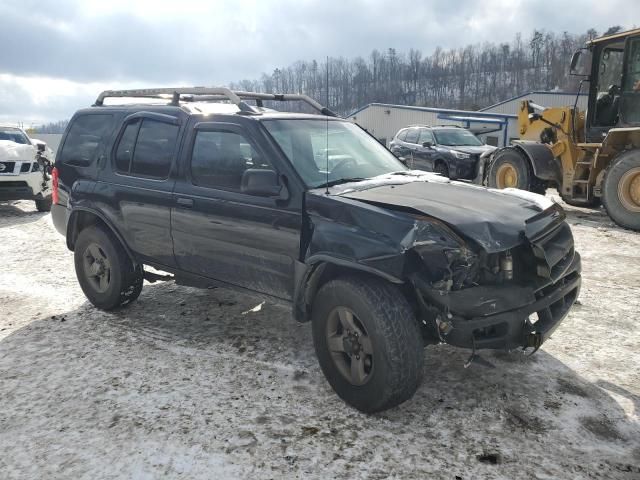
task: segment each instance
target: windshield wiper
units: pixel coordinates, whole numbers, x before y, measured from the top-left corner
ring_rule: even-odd
[[[346,183],[364,181],[362,180],[367,180],[367,178],[359,177],[353,177],[349,178],[343,178],[334,180],[327,182],[326,182],[315,187],[316,188],[327,188]]]

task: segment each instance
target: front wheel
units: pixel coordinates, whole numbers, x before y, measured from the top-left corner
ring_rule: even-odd
[[[640,150],[632,150],[622,154],[612,161],[605,173],[602,185],[602,200],[609,216],[620,226],[638,231],[640,230]]]
[[[48,212],[51,210],[52,202],[52,198],[50,194],[46,197],[41,199],[36,199],[35,202],[36,208],[38,212]]]
[[[450,177],[450,173],[448,167],[444,162],[440,161],[435,164],[434,168],[434,172],[448,178]]]
[[[376,278],[354,276],[330,281],[320,289],[313,304],[312,325],[315,350],[323,373],[334,390],[345,402],[366,413],[381,411],[398,405],[412,396],[422,380],[424,347],[418,323],[410,306],[400,291],[394,286]]]
[[[533,176],[530,170],[529,163],[525,156],[519,150],[512,148],[504,148],[496,154],[490,166],[488,174],[488,183],[489,187],[501,189],[506,188],[516,188],[526,190],[531,190]]]
[[[85,295],[93,305],[103,310],[111,310],[125,305],[133,301],[140,295],[143,284],[143,271],[140,265],[134,265],[118,240],[110,231],[100,226],[91,226],[81,231],[77,239],[74,250],[74,259],[76,274],[80,285]]]

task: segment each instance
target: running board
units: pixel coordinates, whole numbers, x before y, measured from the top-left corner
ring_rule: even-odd
[[[145,270],[143,276],[144,280],[146,280],[151,283],[154,283],[158,281],[170,281],[175,279],[176,278],[172,275],[165,275],[153,273]]]

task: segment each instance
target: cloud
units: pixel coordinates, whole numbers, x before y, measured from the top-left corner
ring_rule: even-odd
[[[401,52],[415,47],[428,54],[438,46],[448,48],[489,41],[510,41],[518,31],[527,37],[534,28],[579,33],[593,27],[601,31],[621,21],[619,12],[625,11],[625,18],[640,18],[640,4],[621,0],[577,2],[568,0],[555,1],[552,15],[547,4],[533,1],[493,0],[430,1],[412,0],[401,2],[386,0],[292,0],[176,1],[72,0],[65,2],[25,0],[4,0],[0,6],[0,45],[4,45],[0,65],[0,72],[6,79],[1,83],[0,111],[11,110],[11,88],[18,95],[37,95],[39,88],[21,88],[20,84],[29,78],[31,83],[61,81],[76,86],[77,93],[65,97],[67,104],[53,94],[44,102],[29,101],[21,104],[27,117],[71,113],[71,102],[86,98],[87,86],[107,85],[110,89],[128,86],[215,85],[247,78],[258,78],[260,74],[301,59],[322,59],[326,56],[368,56],[373,49],[395,48]]]

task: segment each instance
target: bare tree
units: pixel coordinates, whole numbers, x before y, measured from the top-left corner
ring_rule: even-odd
[[[535,29],[527,39],[518,33],[512,41],[498,44],[488,43],[447,50],[437,46],[429,56],[416,49],[410,49],[406,54],[389,47],[384,53],[374,49],[368,58],[329,58],[327,62],[300,60],[289,66],[275,68],[271,74],[263,74],[259,80],[243,80],[231,86],[249,90],[268,92],[298,92],[305,93],[324,102],[329,99],[330,107],[342,114],[346,114],[368,103],[376,102],[472,109],[480,108],[527,91],[556,89],[560,91],[574,91],[578,88],[575,78],[568,75],[568,66],[572,53],[598,34],[593,28],[582,34],[572,34],[565,31],[560,34]],[[612,26],[606,33],[619,32],[620,26]],[[329,70],[328,86],[326,78],[327,66]]]

